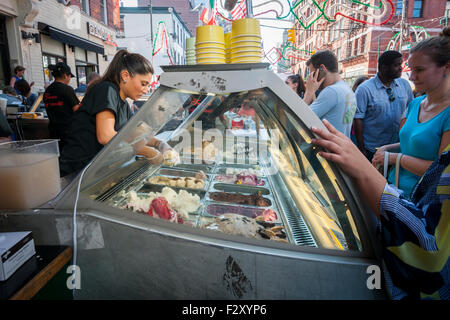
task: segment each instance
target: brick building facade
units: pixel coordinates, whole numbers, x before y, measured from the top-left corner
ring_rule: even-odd
[[[199,13],[191,11],[190,0],[152,0],[152,6],[157,7],[173,7],[186,25],[191,33],[191,34],[195,35],[195,30],[199,23]],[[145,6],[149,6],[150,0],[138,0],[138,6],[141,7]]]
[[[329,22],[322,17],[313,24],[310,29],[304,30],[298,21],[295,21],[294,26],[297,30],[297,39],[296,48],[309,51],[328,49],[334,52],[338,58],[342,77],[351,84],[358,77],[362,75],[374,76],[377,71],[377,59],[380,54],[387,49],[391,39],[393,44],[393,48],[400,51],[398,37],[393,39],[400,30],[400,24],[402,8],[402,0],[392,0],[394,7],[393,17],[386,24],[379,26],[371,26],[350,20],[338,15],[335,22]],[[407,10],[405,22],[411,27],[406,28],[402,52],[406,61],[408,57],[408,48],[425,35],[423,28],[416,28],[415,26],[424,27],[429,36],[437,35],[443,29],[440,24],[448,1],[442,0],[407,0]],[[306,61],[291,59],[291,64],[295,73],[300,73],[305,77],[307,73]],[[317,11],[310,10],[308,15],[307,1],[297,9],[298,16],[308,16],[308,23],[316,18]],[[392,12],[390,8],[379,21],[387,20]],[[359,20],[364,20],[361,13],[353,13],[352,17]],[[367,6],[353,4],[352,6],[367,12]],[[342,0],[329,0],[326,6],[338,3],[342,3]],[[324,5],[324,0],[317,1],[320,5]],[[378,0],[369,2],[374,5]]]
[[[21,65],[26,68],[25,77],[29,82],[34,81],[33,92],[43,91],[45,86],[53,80],[51,74],[48,69],[48,65],[62,60],[69,65],[76,77],[72,79],[70,84],[75,88],[85,81],[90,72],[96,71],[103,74],[117,50],[115,42],[115,36],[120,24],[119,0],[74,0],[70,1],[58,0],[1,0],[0,5],[0,58],[2,62],[2,69],[0,69],[0,90],[8,83],[15,66]]]

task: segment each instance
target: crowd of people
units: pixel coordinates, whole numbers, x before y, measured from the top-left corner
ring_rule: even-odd
[[[448,216],[450,201],[450,107],[450,28],[445,28],[441,35],[424,40],[411,49],[409,57],[410,79],[414,84],[415,95],[408,81],[401,78],[403,57],[398,51],[386,51],[378,57],[378,73],[373,78],[359,77],[351,88],[340,76],[337,57],[329,50],[316,52],[306,63],[311,75],[304,81],[298,74],[288,77],[286,82],[323,122],[327,130],[312,128],[317,137],[312,142],[324,148],[319,155],[338,164],[345,173],[354,178],[362,195],[379,220],[379,234],[387,269],[386,278],[392,298],[419,298],[427,296],[449,299],[449,258]],[[87,85],[79,90],[86,93],[81,103],[69,83],[73,75],[69,66],[62,62],[49,66],[55,81],[46,88],[43,98],[49,121],[50,138],[59,139],[61,176],[80,172],[129,120],[133,114],[126,99],[136,100],[148,93],[154,70],[150,62],[141,55],[120,49],[103,75],[93,74]],[[16,100],[33,105],[33,98],[30,92],[31,85],[23,77],[24,67],[18,67],[9,87],[3,89],[3,96],[10,101]],[[168,144],[153,138],[135,149],[136,153],[146,156],[151,163],[162,163],[165,152],[173,152]],[[0,116],[0,136],[11,140],[11,131]],[[242,110],[252,116],[256,116],[249,103]]]
[[[409,82],[401,78],[403,57],[398,51],[386,51],[378,58],[378,73],[372,78],[364,77],[358,78],[352,88],[339,77],[336,57],[329,51],[321,51],[313,55],[307,63],[310,73],[305,85],[304,100],[323,122],[328,131],[317,128],[311,128],[318,138],[311,141],[325,149],[318,153],[327,160],[337,163],[341,169],[355,180],[359,190],[379,221],[378,234],[383,251],[383,262],[385,266],[386,283],[392,299],[449,299],[450,273],[449,249],[450,245],[448,217],[450,210],[450,28],[445,28],[439,36],[424,40],[411,49],[409,57],[410,79],[414,84],[415,98]],[[296,90],[290,80],[285,83]],[[383,169],[384,176],[379,172],[379,168]]]

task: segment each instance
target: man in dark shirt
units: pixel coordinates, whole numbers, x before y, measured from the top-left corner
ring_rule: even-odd
[[[68,85],[72,76],[70,69],[66,64],[61,62],[52,67],[55,80],[46,90],[44,94],[44,102],[49,120],[49,131],[51,139],[60,139],[59,144],[60,151],[64,146],[69,126],[72,120],[74,112],[79,109],[79,101],[75,93],[73,88]]]

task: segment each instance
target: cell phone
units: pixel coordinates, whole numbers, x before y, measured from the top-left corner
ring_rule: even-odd
[[[319,67],[318,72],[319,72],[318,74],[317,81],[319,81],[325,76],[325,72],[323,68],[321,67]]]

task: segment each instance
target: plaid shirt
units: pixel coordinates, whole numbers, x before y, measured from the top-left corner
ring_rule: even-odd
[[[405,200],[402,196],[402,192],[392,185],[386,185],[380,201],[380,215],[379,234],[383,249],[383,256],[386,272],[386,283],[390,294],[393,299],[438,299],[449,300],[450,296],[450,155],[450,144],[438,160],[434,161],[414,189],[410,201]]]

